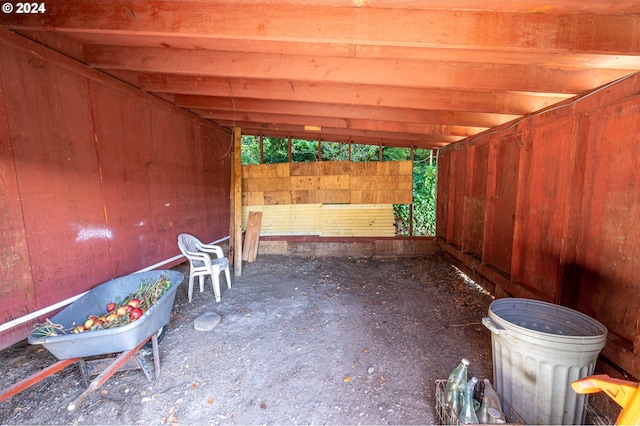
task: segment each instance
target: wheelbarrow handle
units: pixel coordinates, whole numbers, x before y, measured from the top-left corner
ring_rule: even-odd
[[[640,425],[640,399],[639,384],[634,382],[612,378],[605,374],[591,376],[575,381],[571,385],[575,392],[581,394],[591,394],[603,391],[619,405],[623,408],[617,420],[617,424],[632,425]]]

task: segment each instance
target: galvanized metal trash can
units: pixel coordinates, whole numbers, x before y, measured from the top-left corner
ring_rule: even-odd
[[[554,304],[533,300],[517,298],[503,298],[490,303],[488,317],[483,318],[483,324],[491,331],[493,359],[494,385],[498,391],[522,416],[528,424],[583,424],[586,416],[585,400],[587,396],[576,394],[571,387],[572,382],[593,374],[597,359],[606,342],[607,330],[601,323],[580,312]]]

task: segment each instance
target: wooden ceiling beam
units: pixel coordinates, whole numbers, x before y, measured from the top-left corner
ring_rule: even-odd
[[[285,100],[303,102],[317,102],[330,104],[404,108],[408,105],[417,109],[458,111],[518,115],[523,115],[550,106],[572,96],[547,93],[536,93],[515,91],[509,92],[502,92],[471,90],[452,90],[436,88],[424,89],[415,89],[399,87],[383,87],[355,83],[338,85],[325,83],[296,82],[289,80],[246,79],[237,78],[195,77],[180,75],[154,74],[142,73],[137,76],[137,82],[143,90],[150,92],[241,98],[258,98],[268,100]],[[120,71],[115,71],[118,76]]]
[[[326,140],[333,137],[335,138],[346,139],[350,138],[355,141],[361,138],[393,139],[398,140],[430,142],[434,142],[446,144],[462,140],[465,137],[437,134],[396,133],[383,131],[336,128],[324,127],[319,131],[304,131],[304,125],[262,123],[227,120],[215,120],[220,126],[230,128],[234,126],[244,129],[260,129],[264,135],[270,135],[272,131],[289,132],[295,132],[305,135],[305,137],[313,139],[313,135],[319,134],[324,136]]]
[[[520,50],[462,48],[458,46],[413,46],[330,42],[326,43],[273,40],[257,40],[218,38],[163,33],[159,34],[136,34],[135,38],[129,33],[106,34],[102,31],[85,30],[81,32],[62,30],[52,31],[30,31],[24,30],[20,32],[29,38],[36,40],[57,50],[70,51],[69,57],[80,58],[75,46],[66,47],[61,41],[87,46],[104,44],[106,36],[110,46],[130,46],[154,48],[190,49],[289,55],[310,55],[320,57],[326,56],[348,58],[390,59],[403,58],[414,60],[456,62],[463,58],[465,62],[478,63],[524,64],[544,66],[627,69],[640,69],[640,55],[636,54],[632,55],[578,52],[532,50],[526,51]]]
[[[372,107],[360,105],[342,105],[323,103],[277,100],[188,95],[173,95],[173,102],[178,106],[186,108],[209,109],[232,112],[237,111],[259,113],[271,113],[276,111],[280,114],[309,116],[316,117],[341,117],[347,119],[364,119],[382,121],[392,121],[414,123],[437,124],[478,127],[493,127],[518,118],[518,115],[440,110],[422,110],[414,108]]]
[[[332,142],[388,146],[399,147],[412,147],[420,149],[436,149],[449,144],[449,142],[425,141],[420,141],[392,138],[382,138],[359,136],[356,140],[349,137],[337,137],[334,135],[324,135],[321,133],[313,132],[279,130],[269,129],[266,130],[258,127],[246,127],[242,129],[242,135],[274,137],[284,138],[291,137],[292,139],[315,140],[320,140],[324,142]]]
[[[437,124],[411,123],[396,121],[383,121],[366,119],[326,117],[320,117],[308,115],[290,115],[270,113],[238,112],[191,108],[190,110],[203,118],[215,121],[231,121],[280,124],[299,125],[303,126],[308,125],[319,126],[323,128],[348,129],[356,130],[424,134],[438,134],[468,137],[487,130],[487,127],[473,127]]]
[[[429,0],[224,0],[218,1],[174,0],[68,0],[46,3],[47,14],[4,14],[0,26],[12,31],[225,126],[241,126],[250,131],[287,132],[312,137],[303,124],[322,126],[322,134],[337,139],[351,138],[374,144],[376,140],[428,147],[448,144],[601,86],[640,69],[640,3],[634,0],[561,0],[545,5],[533,0]]]
[[[553,6],[540,6],[525,10],[505,3],[500,11],[486,10],[484,1],[465,1],[477,7],[464,10],[451,6],[424,4],[417,8],[414,1],[409,4],[386,2],[377,7],[373,3],[359,7],[357,2],[346,0],[328,3],[319,1],[312,5],[305,1],[256,2],[232,0],[224,2],[180,1],[156,1],[132,2],[128,0],[93,1],[67,0],[47,3],[47,14],[8,14],[3,16],[3,24],[12,28],[52,28],[72,30],[80,32],[87,29],[103,31],[105,35],[121,33],[138,34],[179,33],[185,36],[194,36],[239,39],[355,43],[414,46],[450,46],[505,49],[534,49],[619,54],[640,52],[640,40],[638,36],[638,6],[628,2],[629,8],[622,13],[600,5],[601,12],[576,13],[571,9],[563,14],[546,12],[555,10]],[[576,7],[576,0],[555,3]]]
[[[243,131],[243,135],[258,136],[278,137],[283,138],[291,137],[292,139],[313,140],[320,140],[324,142],[333,142],[372,145],[377,145],[386,146],[436,150],[441,147],[447,146],[450,142],[418,141],[401,139],[385,138],[386,139],[361,137],[357,140],[341,139],[335,138],[330,135],[326,136],[316,133],[316,134],[281,131],[270,131],[268,135],[260,131],[260,129],[248,128]]]
[[[514,90],[571,94],[581,93],[629,74],[631,70],[605,69],[565,69],[549,67],[508,64],[472,64],[461,62],[435,62],[404,60],[337,58],[306,56],[292,56],[214,51],[110,46],[85,46],[84,56],[87,64],[98,69],[116,69],[152,73],[164,73],[197,76],[212,76],[254,79],[261,78],[342,84],[358,82],[365,76],[368,84],[394,87],[466,89],[479,90],[510,91]]]

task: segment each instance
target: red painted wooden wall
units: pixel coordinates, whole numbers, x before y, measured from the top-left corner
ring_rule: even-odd
[[[440,150],[437,220],[437,236],[444,253],[499,294],[506,292],[514,296],[546,300],[579,310],[602,322],[609,329],[609,341],[602,354],[636,377],[640,377],[640,149],[640,74],[582,97],[486,133],[478,138],[454,144]]]
[[[113,277],[127,274],[180,254],[175,240],[179,232],[190,232],[209,242],[229,234],[230,134],[216,126],[46,49],[9,34],[1,34],[0,39],[0,219],[0,273],[3,278],[0,292],[0,324],[80,293]],[[0,349],[27,336],[31,324],[0,334]]]

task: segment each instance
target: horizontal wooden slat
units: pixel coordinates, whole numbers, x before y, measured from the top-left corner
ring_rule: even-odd
[[[248,192],[258,191],[273,190],[291,190],[291,183],[289,177],[277,177],[275,178],[251,178],[243,179],[242,184],[242,190]]]
[[[258,178],[281,177],[290,177],[290,163],[278,163],[276,164],[271,164],[267,165],[263,164],[253,165],[242,165],[242,179]]]

